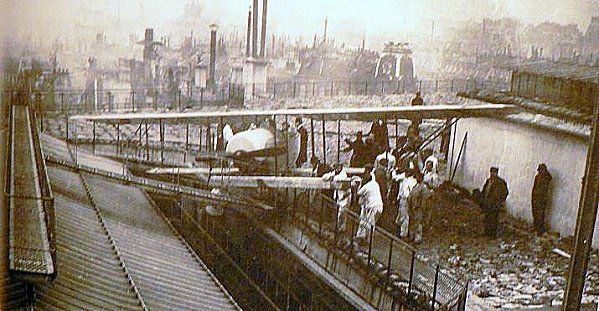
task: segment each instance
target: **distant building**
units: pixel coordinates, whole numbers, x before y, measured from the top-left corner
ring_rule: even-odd
[[[595,95],[599,93],[599,68],[585,66],[581,66],[575,63],[555,63],[548,61],[540,63],[536,62],[529,64],[523,64],[516,67],[512,73],[511,88],[511,93],[517,96],[549,102],[573,108],[577,110],[589,113],[593,113],[593,107],[599,104],[599,97]]]
[[[596,17],[592,17],[591,22],[589,26],[584,34],[582,38],[582,53],[583,61],[588,63],[592,65],[596,65],[599,61],[599,16],[594,16]]]

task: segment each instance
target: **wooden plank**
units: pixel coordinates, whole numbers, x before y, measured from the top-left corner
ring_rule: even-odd
[[[178,174],[183,175],[202,174],[209,175],[233,175],[239,173],[239,168],[225,168],[217,167],[210,169],[211,168],[197,167],[192,168],[184,167],[177,167],[175,168],[153,168],[146,171],[147,174],[164,175],[174,175]]]
[[[78,115],[70,117],[69,120],[74,121],[82,120],[127,123],[132,122],[167,120],[175,122],[188,122],[192,120],[199,122],[207,122],[224,118],[228,121],[235,119],[258,117],[283,116],[299,116],[309,118],[320,118],[324,115],[325,121],[336,120],[372,121],[378,118],[385,119],[409,119],[413,118],[432,119],[443,119],[459,117],[465,118],[470,117],[493,117],[498,115],[514,113],[518,110],[515,106],[498,104],[464,105],[448,104],[450,105],[410,106],[378,107],[343,108],[297,109],[263,110],[256,111],[250,110],[215,112],[197,111],[183,112],[120,113],[114,114],[92,115]]]
[[[265,187],[269,188],[308,189],[336,189],[343,183],[350,183],[349,178],[345,181],[325,181],[318,177],[296,177],[260,176],[225,176],[223,177],[211,178],[208,184],[212,187],[229,187],[252,188]]]

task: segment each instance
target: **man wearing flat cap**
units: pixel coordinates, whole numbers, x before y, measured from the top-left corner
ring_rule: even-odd
[[[498,176],[498,167],[490,167],[490,175],[483,186],[482,195],[483,199],[482,208],[484,215],[485,231],[485,235],[496,239],[498,233],[499,213],[500,208],[504,203],[509,193],[507,186],[506,181]]]

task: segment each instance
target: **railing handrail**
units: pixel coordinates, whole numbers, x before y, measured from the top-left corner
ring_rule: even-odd
[[[468,281],[467,279],[461,280],[453,276],[444,273],[438,269],[444,267],[438,263],[435,264],[438,275],[442,275],[444,279],[452,281],[460,286],[460,293],[454,296],[448,304],[459,303],[462,295],[466,294]],[[395,242],[411,251],[413,259],[426,266],[430,266],[431,265],[421,260],[416,257],[416,250],[412,246],[388,232],[379,226],[375,226],[373,231],[377,232],[387,238],[391,239]],[[335,209],[333,200],[320,192],[320,197],[326,204],[325,208]],[[350,209],[345,210],[354,220],[358,220],[357,214]],[[438,298],[438,295],[436,298],[437,285],[437,281],[435,281],[432,299]],[[389,269],[398,271],[391,266]],[[433,269],[432,265],[430,269]],[[416,286],[413,283],[412,286]]]

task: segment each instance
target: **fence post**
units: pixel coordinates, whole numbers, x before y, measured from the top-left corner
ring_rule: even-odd
[[[438,80],[435,80],[435,92],[439,91],[438,90]]]
[[[315,95],[315,83],[313,80],[312,85],[312,97],[316,96]]]
[[[320,202],[321,202],[320,206],[319,223],[319,228],[318,233],[319,237],[322,237],[322,224],[324,220],[324,207],[325,205],[324,198],[319,192],[320,198]]]
[[[203,105],[204,95],[205,89],[202,87],[200,90],[200,109],[204,108],[203,107]]]
[[[68,143],[69,139],[69,113],[68,111],[65,115],[66,131],[66,140]]]
[[[364,95],[368,95],[368,80],[366,80],[365,83]]]
[[[408,287],[408,295],[412,294],[411,293],[413,283],[413,279],[415,260],[415,251],[412,251],[411,262],[410,267],[410,271]]]
[[[135,91],[133,91],[131,92],[132,98],[132,112],[135,112]]]
[[[296,96],[296,83],[294,80],[293,85],[293,98],[297,97]]]
[[[452,79],[450,83],[450,92],[453,92],[454,86],[454,80]]]
[[[431,306],[432,310],[434,310],[435,304],[436,295],[438,284],[439,270],[439,266],[437,263],[436,268],[435,277],[433,291],[432,295]]]
[[[341,142],[341,120],[337,120],[337,161],[339,164],[340,160],[340,156]]]
[[[85,92],[82,94],[84,99],[84,104],[83,111],[86,111],[88,108],[88,101],[87,92]],[[79,111],[79,109],[76,110]]]
[[[330,95],[331,97],[333,96],[334,86],[334,81],[331,81],[330,91]]]
[[[276,83],[277,82],[273,83],[273,99],[276,99]]]
[[[348,95],[351,95],[351,88],[352,84],[350,80],[348,83]]]
[[[355,228],[356,226],[354,221],[352,221],[352,224],[350,234],[350,247],[349,258],[351,258],[353,257],[354,243],[354,232],[356,228]]]
[[[182,92],[180,88],[179,88],[177,92],[178,93],[177,108],[178,111],[181,111],[181,100]]]
[[[368,253],[368,265],[370,268],[371,263],[372,253],[372,245],[375,228],[374,225],[371,225],[370,230],[369,242]]]
[[[389,254],[388,259],[388,263],[387,261],[388,266],[387,270],[387,283],[390,283],[391,267],[392,256],[393,248],[393,238],[390,238]]]
[[[64,112],[65,108],[64,103],[64,93],[62,93],[60,94],[61,100],[61,112]]]

